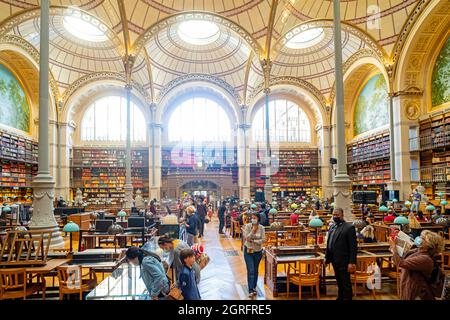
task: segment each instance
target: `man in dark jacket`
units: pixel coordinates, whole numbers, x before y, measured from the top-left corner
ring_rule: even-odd
[[[260,217],[260,224],[263,226],[269,226],[269,221],[268,210],[266,209],[266,205],[264,202],[261,206],[259,213],[258,213]]]
[[[350,274],[355,272],[356,268],[357,250],[357,240],[355,227],[350,223],[345,222],[344,217],[344,213],[342,208],[334,208],[333,215],[334,224],[330,229],[328,235],[325,262],[327,264],[332,263],[338,286],[338,300],[352,300],[352,287],[350,279]]]
[[[204,229],[205,221],[207,214],[207,208],[203,201],[205,199],[201,198],[198,200],[197,207],[197,212],[199,219],[199,238],[203,237],[204,235]]]
[[[218,211],[219,223],[219,234],[224,234],[223,229],[225,225],[225,219],[226,205],[226,201],[223,201],[221,206],[220,206]]]

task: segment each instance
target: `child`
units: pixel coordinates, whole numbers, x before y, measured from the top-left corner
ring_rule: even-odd
[[[195,252],[191,249],[182,249],[180,253],[180,259],[184,266],[178,277],[178,286],[182,293],[184,300],[201,300],[200,294],[197,286],[195,274],[195,270],[193,268],[195,261]]]

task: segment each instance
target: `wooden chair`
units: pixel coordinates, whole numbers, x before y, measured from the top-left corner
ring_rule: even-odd
[[[392,260],[392,258],[388,259],[384,259],[382,260],[388,263],[388,267],[382,269],[382,274],[396,281],[396,284],[397,294],[399,298],[401,294],[400,281],[400,273],[401,275],[400,269],[397,264],[395,264]]]
[[[241,236],[241,227],[239,221],[235,220],[232,220],[232,237],[235,238],[240,238]]]
[[[78,293],[81,301],[83,298],[83,292],[89,292],[97,286],[97,278],[95,273],[91,270],[88,274],[84,275],[82,273],[82,266],[75,265],[73,266],[61,266],[57,268],[59,284],[59,299],[62,300],[65,294],[71,294]],[[87,279],[82,279],[86,277],[90,277]]]
[[[441,267],[444,272],[450,272],[450,252],[444,252],[443,254],[442,252],[440,259]]]
[[[290,283],[298,285],[299,289],[299,300],[303,299],[302,298],[302,287],[306,286],[312,288],[312,295],[314,298],[314,287],[316,290],[316,295],[317,299],[320,299],[319,285],[320,283],[320,275],[322,263],[320,260],[303,260],[297,262],[294,264],[289,264],[287,271],[287,298],[290,294]]]
[[[294,229],[291,229],[286,232],[286,234],[285,245],[290,246],[297,246],[301,245],[300,240],[300,229],[298,228]]]
[[[351,280],[354,285],[354,294],[356,297],[357,291],[357,284],[362,284],[363,286],[367,284],[369,279],[373,277],[375,273],[376,257],[365,257],[363,258],[358,258],[356,265],[356,269],[355,273],[350,275]],[[377,299],[374,285],[371,291],[373,295],[374,299]]]
[[[17,268],[13,269],[0,269],[0,300],[23,298],[25,301],[27,297],[37,292],[42,291],[42,299],[45,300],[46,286],[43,278],[39,276],[38,279],[38,283],[27,283],[26,268]]]

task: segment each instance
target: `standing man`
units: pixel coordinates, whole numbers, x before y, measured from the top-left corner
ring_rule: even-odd
[[[227,209],[226,208],[226,201],[223,201],[220,207],[219,208],[218,212],[219,224],[219,234],[224,234],[223,229],[225,225],[225,213]]]
[[[420,205],[421,199],[421,195],[416,188],[412,194],[413,203],[411,207],[411,211],[416,211],[416,215],[418,213]]]
[[[330,262],[333,267],[338,286],[338,296],[337,300],[352,300],[352,287],[350,279],[350,274],[355,272],[356,268],[357,250],[357,240],[355,227],[350,223],[345,222],[344,217],[344,212],[342,208],[335,208],[333,212],[333,217],[334,225],[330,228],[328,236],[325,263],[327,266]]]
[[[202,238],[204,235],[204,229],[205,221],[207,214],[207,208],[202,197],[200,197],[197,203],[197,211],[200,222],[199,227],[199,238]]]

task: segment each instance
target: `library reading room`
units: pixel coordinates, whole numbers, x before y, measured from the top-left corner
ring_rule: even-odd
[[[97,300],[161,300],[237,300],[255,304],[272,299],[276,303],[325,300],[436,300],[450,300],[450,0],[24,0],[0,1],[0,300],[82,300],[86,303]]]

